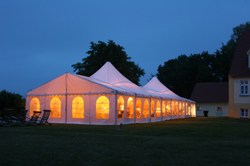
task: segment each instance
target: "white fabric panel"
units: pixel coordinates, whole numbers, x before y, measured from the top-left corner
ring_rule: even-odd
[[[74,124],[90,124],[90,120],[89,115],[90,115],[89,110],[90,112],[89,107],[90,109],[89,100],[89,96],[87,95],[82,96],[78,95],[70,95],[72,96],[67,96],[67,123]],[[72,103],[75,98],[76,97],[81,97],[83,99],[84,103],[84,118],[73,118],[72,115],[73,111],[72,110]]]
[[[59,118],[55,117],[51,117],[51,115],[48,121],[54,123],[65,123],[65,119],[66,117],[65,113],[67,112],[65,112],[66,106],[66,97],[65,95],[63,96],[46,96],[45,105],[45,109],[51,110],[50,105],[51,100],[55,97],[59,98],[61,102],[61,117]]]
[[[90,104],[91,102],[90,109],[90,124],[102,124],[106,125],[115,124],[115,105],[114,107],[115,99],[115,95],[105,95],[109,100],[110,105],[109,106],[109,119],[96,119],[96,102],[99,97],[103,95],[91,95],[89,96],[90,98]]]
[[[108,88],[107,88],[101,85],[91,82],[83,76],[75,75],[67,73],[67,93],[89,93],[91,90],[91,93],[97,93],[101,92],[102,93],[110,92],[113,90]]]
[[[38,94],[61,94],[66,93],[66,74],[68,73],[66,73],[62,75],[43,85],[27,93],[27,95]]]

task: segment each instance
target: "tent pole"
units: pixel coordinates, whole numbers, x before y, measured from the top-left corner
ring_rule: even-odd
[[[135,95],[134,105],[133,108],[134,106],[133,111],[133,113],[134,117],[133,115],[134,121],[135,124],[136,122],[136,93]]]
[[[115,125],[117,125],[117,91],[115,91]]]
[[[149,102],[150,100],[149,105],[149,122],[151,122],[151,97],[150,95]]]
[[[161,121],[163,121],[162,110],[162,96],[161,98],[161,102],[160,106],[161,114]],[[166,114],[166,109],[165,112]]]
[[[67,123],[67,74],[69,73],[66,73],[66,98],[65,111],[65,123]]]

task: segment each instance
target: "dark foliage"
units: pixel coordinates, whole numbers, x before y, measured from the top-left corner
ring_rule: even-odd
[[[116,68],[119,72],[120,72],[127,78],[134,83],[138,85],[139,85],[140,77],[144,75],[145,74],[144,69],[141,69],[138,64],[135,64],[135,63],[131,61],[131,57],[128,56],[124,50],[123,46],[117,45],[111,40],[109,40],[107,44],[101,41],[98,41],[98,44],[91,42],[90,50],[86,53],[90,56],[86,56],[88,57],[82,59],[82,63],[80,62],[77,63],[72,65],[73,68],[75,73],[86,76],[90,76],[96,72],[99,69],[108,61],[112,63]]]
[[[10,108],[14,109],[14,113],[13,114],[14,116],[18,116],[19,112],[20,109],[24,109],[25,107],[25,99],[19,94],[9,92],[5,90],[4,90],[0,92],[0,117],[2,113],[2,110],[5,108]]]

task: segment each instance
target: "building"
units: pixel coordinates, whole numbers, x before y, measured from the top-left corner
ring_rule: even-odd
[[[249,29],[239,37],[238,40],[234,56],[229,74],[229,117],[234,118],[249,118],[250,100],[249,92],[250,74],[250,29]]]
[[[208,82],[204,83],[197,83],[191,95],[190,99],[196,101],[196,116],[204,116],[204,111],[208,111],[208,116],[215,117],[228,117],[228,95],[228,82]]]

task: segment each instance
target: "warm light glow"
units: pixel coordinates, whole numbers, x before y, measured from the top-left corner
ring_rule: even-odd
[[[107,97],[103,96],[102,96],[98,98],[96,102],[96,119],[109,119],[109,99]]]
[[[118,118],[123,118],[124,116],[124,100],[122,96],[121,95],[118,99],[117,104],[117,109],[118,113],[117,114]]]
[[[133,100],[131,96],[128,100],[127,105],[127,118],[133,118],[133,108],[134,104],[133,106]]]
[[[165,110],[166,106],[165,108],[165,102],[163,100],[162,105],[162,116],[165,116]]]
[[[30,103],[30,116],[33,116],[33,111],[40,111],[40,103],[38,98],[33,98]]]
[[[139,98],[136,103],[136,118],[140,118],[141,116],[141,101]]]
[[[148,100],[146,100],[144,101],[143,112],[143,116],[144,118],[148,118],[149,116],[149,104]]]
[[[182,115],[185,115],[185,103],[183,101],[182,106]]]
[[[176,102],[172,101],[172,115],[176,114],[175,113],[175,103]]]
[[[50,117],[56,118],[60,118],[61,116],[61,102],[59,98],[55,97],[53,98],[52,99],[50,103],[50,111],[51,109]]]
[[[157,117],[161,117],[161,114],[160,103],[161,102],[157,101],[156,108],[156,115]]]
[[[153,100],[151,100],[151,117],[154,117],[155,104]]]
[[[167,102],[167,108],[166,106],[167,110],[167,116],[170,116],[170,101]]]
[[[175,105],[175,115],[178,115],[178,102],[176,100]]]
[[[80,97],[75,97],[72,103],[72,118],[84,118],[84,102],[82,98]]]

